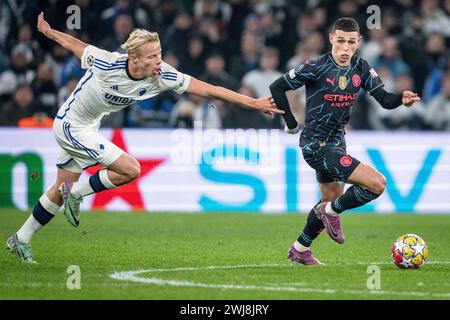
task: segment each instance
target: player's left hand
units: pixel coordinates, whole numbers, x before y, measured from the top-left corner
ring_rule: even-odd
[[[275,113],[282,114],[284,114],[284,111],[277,108],[273,98],[271,97],[261,97],[263,98],[256,99],[254,100],[254,104],[255,108],[267,114],[272,118],[273,118]]]
[[[44,14],[45,13],[41,12],[38,17],[38,22],[37,27],[40,32],[47,36],[49,32],[51,29],[50,25],[48,23],[44,18]]]
[[[409,107],[416,102],[420,101],[421,100],[417,93],[415,93],[411,91],[404,91],[403,94],[402,100],[402,104],[407,107]]]

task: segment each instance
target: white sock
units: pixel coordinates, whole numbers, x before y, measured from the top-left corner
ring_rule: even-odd
[[[33,215],[30,215],[30,216],[24,224],[19,230],[17,233],[18,240],[21,242],[25,243],[29,243],[32,237],[38,230],[42,228],[42,225],[35,219]]]
[[[21,228],[17,232],[18,239],[20,242],[29,243],[34,234],[40,229],[44,226],[38,222],[32,214],[30,216]],[[43,208],[51,214],[54,215],[59,211],[60,207],[56,204],[51,202],[44,193],[39,200],[39,201]]]
[[[89,179],[85,180],[82,180],[74,183],[71,190],[71,194],[78,198],[93,194],[94,192],[89,182]]]
[[[331,206],[331,202],[329,202],[326,204],[325,211],[328,214],[330,214],[334,216],[338,216],[339,214],[334,211]]]
[[[82,197],[90,195],[94,193],[96,193],[95,192],[91,185],[90,180],[91,179],[89,179],[80,181],[74,183],[71,190],[71,194],[75,196],[76,197]],[[100,181],[106,189],[113,189],[117,187],[110,181],[110,180],[108,176],[107,169],[103,168],[98,172]]]
[[[100,170],[99,175],[100,180],[104,186],[108,189],[112,189],[117,188],[110,180],[108,176],[107,169],[104,168]]]
[[[310,250],[310,247],[303,246],[302,244],[297,241],[295,241],[293,245],[295,249],[299,252],[304,252]]]

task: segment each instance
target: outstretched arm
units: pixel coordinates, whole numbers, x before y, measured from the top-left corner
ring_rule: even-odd
[[[186,92],[203,97],[208,98],[218,99],[232,103],[241,105],[250,108],[256,109],[273,116],[274,113],[279,113],[281,114],[285,112],[276,108],[274,100],[270,97],[265,97],[257,99],[252,98],[235,92],[220,86],[214,86],[207,83],[199,80],[193,77],[192,76]]]
[[[42,33],[48,38],[55,41],[65,48],[73,52],[75,56],[79,59],[81,59],[84,50],[88,45],[80,40],[73,37],[67,34],[58,31],[51,28],[47,21],[44,18],[44,14],[45,13],[41,12],[38,17],[38,22],[37,26],[38,30]]]
[[[421,100],[418,94],[411,91],[405,91],[401,94],[394,94],[386,91],[381,87],[376,88],[371,94],[381,105],[384,109],[392,109],[396,108],[401,105],[408,107],[412,106],[416,102]]]

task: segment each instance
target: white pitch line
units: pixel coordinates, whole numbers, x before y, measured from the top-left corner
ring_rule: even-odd
[[[263,264],[259,265],[246,265],[224,266],[187,267],[183,267],[162,269],[144,269],[133,271],[116,272],[110,275],[110,277],[117,280],[159,285],[164,286],[164,285],[180,287],[196,287],[222,289],[254,290],[271,291],[310,292],[330,294],[341,293],[355,294],[362,295],[366,294],[371,295],[391,295],[410,296],[427,297],[450,298],[450,293],[410,292],[402,292],[378,290],[351,290],[329,289],[305,288],[301,288],[289,286],[240,285],[234,284],[210,284],[198,282],[156,278],[144,278],[137,275],[144,273],[169,272],[184,271],[223,269],[252,268],[279,267],[291,267],[290,265],[268,264]],[[434,261],[435,264],[442,263],[446,264],[450,262],[444,262]],[[384,264],[384,262],[371,264]],[[371,263],[367,263],[369,266]]]
[[[393,263],[392,261],[386,261],[382,262],[367,262],[349,263],[342,263],[343,265],[347,264],[352,265],[352,264],[363,265],[389,265]],[[450,264],[450,261],[428,261],[430,262],[426,262],[426,264]]]

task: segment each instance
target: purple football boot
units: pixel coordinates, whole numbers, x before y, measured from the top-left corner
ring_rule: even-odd
[[[292,245],[288,252],[288,259],[293,262],[306,265],[325,265],[315,258],[311,251],[312,250],[309,250],[302,252],[297,251],[293,245]]]
[[[323,202],[319,204],[314,208],[319,219],[321,219],[329,236],[335,241],[340,244],[344,244],[345,238],[341,226],[340,219],[340,215],[333,215],[325,213],[325,208],[328,202]]]
[[[31,264],[35,264],[37,262],[33,260],[33,256],[30,244],[21,242],[18,239],[18,238],[17,234],[15,234],[9,238],[6,243],[6,248],[9,252],[13,253],[23,262]]]

